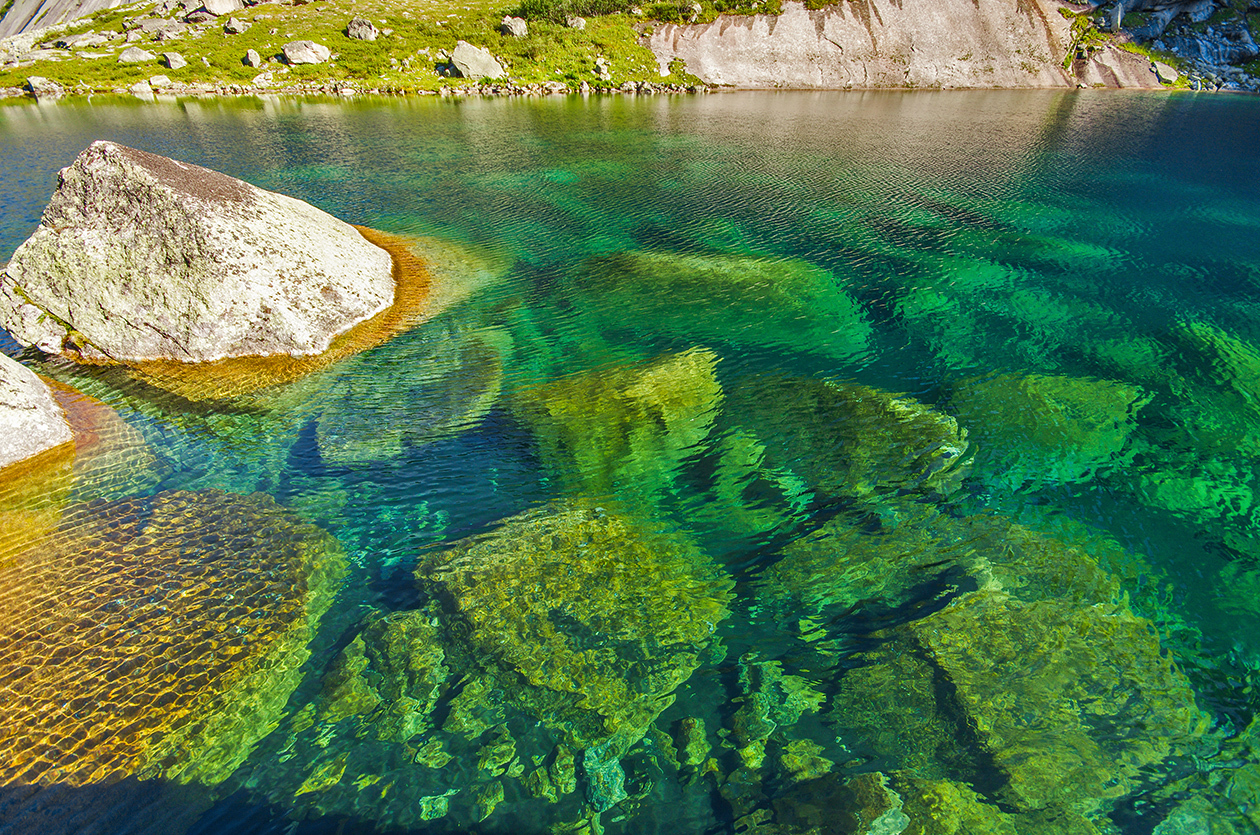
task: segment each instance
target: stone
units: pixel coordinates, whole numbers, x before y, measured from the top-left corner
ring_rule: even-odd
[[[65,415],[54,399],[48,388],[37,375],[6,355],[0,353],[0,469],[72,441],[72,434]]]
[[[250,28],[251,24],[234,17],[229,17],[223,28],[226,34],[242,34]]]
[[[629,328],[697,341],[719,341],[743,347],[794,353],[809,352],[836,361],[855,363],[867,356],[871,328],[859,304],[839,287],[831,272],[797,259],[765,259],[727,255],[690,255],[634,250],[588,260],[572,279],[585,312],[606,330]]]
[[[488,50],[474,46],[460,39],[451,55],[451,61],[459,77],[474,79],[486,78],[495,79],[505,78],[507,74],[499,63]]]
[[[117,59],[119,63],[137,63],[155,60],[156,56],[152,53],[145,50],[139,47],[131,46],[120,53]]]
[[[174,52],[166,52],[162,54],[162,64],[169,69],[176,70],[187,66],[187,61],[183,58],[181,54]]]
[[[64,95],[64,88],[56,82],[40,76],[31,76],[26,79],[26,88],[37,101],[50,101],[58,99]]]
[[[528,34],[528,29],[527,22],[522,18],[508,15],[503,18],[499,27],[502,34],[512,37],[519,38],[525,38]]]
[[[346,562],[338,544],[328,534],[301,521],[263,495],[181,491],[70,507],[59,526],[0,568],[8,604],[0,617],[0,704],[6,718],[0,729],[0,779],[7,785],[53,782],[74,786],[133,777],[216,785],[239,766],[253,746],[278,725],[288,698],[298,684],[317,623],[330,604]]]
[[[154,93],[153,88],[147,80],[141,80],[131,85],[128,89],[129,92],[138,97],[145,98],[151,98]]]
[[[35,233],[19,247],[0,279],[0,321],[20,343],[93,362],[167,360],[188,363],[248,356],[322,354],[338,334],[388,308],[394,300],[393,262],[388,252],[368,242],[356,229],[299,200],[265,191],[222,174],[109,142],[95,142],[66,169]]]
[[[375,41],[381,33],[371,21],[361,17],[355,17],[350,20],[345,30],[347,37],[358,40],[369,41]]]
[[[154,89],[157,90],[171,85],[171,79],[165,75],[154,75],[148,81],[149,85]]]
[[[1179,71],[1174,67],[1163,62],[1158,61],[1154,61],[1151,65],[1160,82],[1167,84],[1174,84],[1180,77]]]
[[[291,65],[308,64],[318,64],[328,61],[331,57],[331,50],[327,47],[309,40],[300,40],[287,43],[282,49],[285,62]]]
[[[445,609],[450,642],[485,668],[504,699],[561,734],[580,750],[613,741],[596,759],[605,764],[623,755],[673,699],[673,693],[700,664],[700,654],[727,613],[733,581],[681,535],[656,533],[652,525],[580,503],[561,503],[514,516],[490,534],[466,539],[422,559],[415,572],[419,584]],[[550,776],[560,793],[568,791],[568,780],[558,773]]]
[[[261,66],[263,61],[261,57],[257,51],[253,49],[248,49],[242,62],[247,66],[257,68]]]
[[[206,12],[216,17],[227,15],[245,8],[244,0],[205,0],[201,7]]]
[[[570,16],[566,18],[566,26],[569,28],[580,31],[586,29],[586,22],[585,18],[578,16]]]

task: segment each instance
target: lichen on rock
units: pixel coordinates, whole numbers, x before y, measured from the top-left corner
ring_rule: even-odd
[[[329,605],[344,559],[338,543],[320,529],[301,523],[261,494],[245,496],[208,491],[162,493],[152,497],[93,502],[69,509],[59,527],[1,569],[6,594],[0,605],[0,707],[7,719],[0,731],[0,783],[97,783],[130,776],[214,785],[225,779],[244,759],[254,744],[276,726],[289,693],[296,687],[315,625]]]

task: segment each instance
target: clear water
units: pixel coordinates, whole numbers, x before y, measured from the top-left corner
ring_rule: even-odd
[[[0,791],[0,832],[371,832],[376,831],[867,832],[860,775],[884,774],[903,805],[878,831],[1167,832],[1258,830],[1260,739],[1247,730],[1260,698],[1260,557],[1254,461],[1260,448],[1260,99],[1100,93],[953,92],[468,101],[95,104],[1,109],[0,252],[11,253],[34,228],[60,168],[99,137],[203,165],[308,201],[350,222],[458,248],[475,290],[404,336],[276,392],[193,404],[109,370],[83,370],[4,346],[38,370],[107,403],[144,439],[152,457],[72,496],[57,525],[88,527],[101,506],[74,502],[195,491],[260,492],[334,536],[347,555],[334,598],[281,692],[283,706],[248,737],[244,762],[215,778],[15,781]],[[397,730],[398,692],[345,717],[329,707],[354,646],[368,646],[367,683],[386,694],[389,665],[372,654],[381,617],[420,613],[449,670],[409,692],[410,730]],[[558,511],[619,520],[669,561],[626,562],[569,583],[565,560],[595,560],[564,543],[566,521],[536,544],[511,520]],[[572,731],[625,683],[664,701],[614,736]],[[549,799],[530,775],[555,763],[558,744],[576,750],[573,790]],[[573,668],[538,636],[552,629],[580,652],[616,644],[607,668]],[[589,700],[543,704],[521,674],[535,666]],[[681,624],[712,620],[676,645],[662,638],[672,610]],[[533,566],[517,576],[487,567],[497,552]],[[0,668],[3,699],[21,700],[21,676]],[[493,714],[462,733],[451,716]],[[30,650],[24,665],[73,663]],[[451,759],[424,760],[435,740]],[[21,566],[27,542],[5,544]],[[673,683],[643,683],[666,668]]]

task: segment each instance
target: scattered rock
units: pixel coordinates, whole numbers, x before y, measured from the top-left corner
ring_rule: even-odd
[[[56,82],[40,76],[32,76],[27,78],[26,88],[34,97],[38,101],[55,100],[64,95],[64,88]]]
[[[242,34],[250,28],[250,24],[234,17],[229,17],[228,22],[223,26],[225,34]]]
[[[331,50],[327,47],[309,40],[298,40],[285,44],[282,51],[285,60],[289,65],[310,64],[318,64],[328,61],[331,57]]]
[[[156,56],[152,53],[145,50],[139,47],[132,46],[120,53],[118,59],[118,63],[137,63],[155,60]]]
[[[154,75],[148,81],[149,85],[155,90],[170,86],[172,82],[168,76],[164,75]]]
[[[460,77],[475,79],[485,78],[496,79],[506,77],[506,73],[498,62],[488,50],[476,47],[460,39],[451,56],[451,62]]]
[[[129,92],[138,97],[145,98],[152,98],[154,91],[149,82],[145,80],[141,80],[131,85],[128,89]]]
[[[197,363],[230,357],[282,354],[303,356],[324,353],[335,336],[390,306],[394,298],[393,261],[386,251],[367,242],[356,229],[301,201],[259,189],[226,175],[108,142],[95,142],[59,175],[60,182],[35,233],[19,247],[0,279],[0,321],[20,343],[93,361],[174,360]]]
[[[253,49],[248,49],[242,62],[247,66],[257,68],[261,66],[263,62],[263,60],[257,51]]]
[[[183,58],[181,54],[174,52],[166,52],[162,54],[162,63],[169,69],[176,70],[187,66],[187,61]]]
[[[196,25],[208,23],[215,20],[218,16],[203,10],[199,10],[188,14],[185,18],[186,22]]]
[[[586,22],[585,18],[578,16],[570,16],[566,18],[566,27],[576,30],[584,30],[586,27]]]
[[[216,17],[230,14],[234,12],[242,10],[245,6],[243,0],[205,0],[201,8],[206,12]]]
[[[1156,61],[1151,64],[1154,71],[1161,82],[1167,84],[1173,84],[1179,79],[1180,75],[1179,71],[1174,67],[1163,62]]]
[[[72,440],[71,432],[65,416],[49,390],[36,374],[4,354],[0,354],[0,469]]]
[[[501,20],[500,32],[511,37],[522,38],[528,36],[528,29],[527,22],[522,18],[508,15]]]
[[[356,17],[350,20],[346,28],[346,34],[349,38],[366,41],[375,41],[379,35],[380,32],[371,21],[361,17]]]

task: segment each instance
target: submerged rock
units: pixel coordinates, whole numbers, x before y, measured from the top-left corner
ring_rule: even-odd
[[[810,488],[826,497],[862,497],[877,493],[910,492],[945,496],[955,491],[970,469],[968,434],[954,418],[910,398],[866,386],[800,378],[763,377],[730,391],[723,412],[725,420],[750,428],[766,446],[766,462],[795,471]]]
[[[732,582],[695,548],[679,538],[663,536],[602,508],[560,505],[516,516],[488,535],[465,540],[422,560],[416,571],[421,586],[436,595],[456,620],[450,635],[491,674],[509,701],[585,749],[615,739],[615,756],[620,756],[673,700],[672,694],[700,664],[699,654],[728,610]]]
[[[299,200],[265,191],[222,174],[108,142],[95,142],[60,174],[58,186],[35,233],[18,248],[0,280],[0,321],[20,343],[91,362],[158,360],[201,362],[233,357],[279,354],[305,356],[325,352],[336,336],[389,307],[395,296],[390,254],[367,241],[356,229]]]
[[[1035,487],[1089,480],[1100,471],[1124,465],[1131,455],[1126,443],[1135,427],[1135,414],[1151,399],[1140,389],[1124,382],[1064,376],[1004,374],[995,377],[966,381],[954,387],[950,400],[959,421],[973,435],[980,449],[978,473],[987,480],[1016,488],[1029,483]]]
[[[72,435],[65,416],[48,388],[37,375],[6,355],[0,354],[0,469],[71,441]]]
[[[582,494],[606,494],[615,490],[648,493],[669,484],[682,460],[693,453],[710,432],[724,395],[715,375],[717,356],[708,350],[698,349],[666,356],[647,365],[597,369],[519,392],[515,406],[538,439],[540,456],[551,477]]]
[[[830,272],[799,260],[774,260],[732,256],[701,256],[654,252],[626,252],[590,260],[576,279],[584,311],[611,328],[651,332],[697,340],[713,340],[743,346],[821,353],[829,358],[849,362],[865,358],[871,329],[858,303],[843,291]]]
[[[214,785],[225,779],[245,758],[253,745],[277,725],[287,698],[296,685],[316,623],[331,602],[334,580],[345,564],[338,544],[323,531],[300,522],[262,495],[243,496],[209,491],[163,493],[153,497],[92,503],[69,510],[60,526],[0,569],[5,596],[0,608],[0,677],[0,784],[101,783],[130,776]]]

